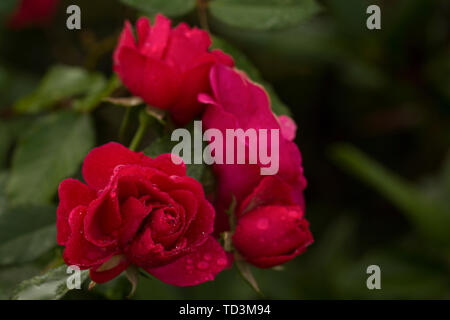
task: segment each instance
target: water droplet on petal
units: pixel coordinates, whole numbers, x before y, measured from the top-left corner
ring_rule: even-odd
[[[207,269],[209,266],[209,265],[206,261],[202,261],[198,263],[197,266],[198,269],[203,270]]]
[[[288,215],[290,216],[288,217],[295,218],[293,219],[299,218],[299,212],[297,211],[292,210],[290,211],[289,211]]]
[[[269,225],[269,223],[268,219],[264,218],[262,218],[257,221],[257,228],[261,230],[265,230],[268,229]]]
[[[219,258],[217,261],[217,265],[221,266],[225,266],[227,264],[227,260],[223,258]]]

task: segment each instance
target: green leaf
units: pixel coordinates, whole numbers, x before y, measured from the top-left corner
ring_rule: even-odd
[[[57,300],[62,298],[69,290],[67,286],[67,279],[71,275],[67,273],[67,267],[66,265],[53,269],[44,274],[22,282],[16,289],[12,297],[13,300]],[[88,277],[89,271],[85,270],[80,273],[81,281],[84,282]]]
[[[21,282],[34,276],[40,272],[39,268],[31,264],[20,265],[22,266],[0,267],[0,300],[5,300],[10,299],[13,291]]]
[[[35,75],[19,69],[14,68],[10,66],[6,67],[5,65],[2,66],[0,61],[0,93],[1,99],[0,106],[0,110],[8,108],[12,106],[17,100],[31,92],[39,83],[38,79]],[[0,39],[2,36],[0,30]]]
[[[7,200],[5,192],[7,180],[8,180],[8,172],[6,171],[0,171],[0,217],[6,209],[7,205]]]
[[[56,208],[53,206],[21,206],[19,207],[9,208],[0,214],[0,265],[9,265],[27,262],[35,259],[52,248],[56,246]]]
[[[283,103],[276,93],[272,85],[267,82],[263,79],[261,74],[254,64],[250,60],[248,57],[237,48],[225,40],[215,36],[213,36],[213,43],[212,48],[219,49],[231,55],[235,62],[236,67],[241,70],[245,72],[251,80],[260,84],[264,87],[270,97],[272,110],[276,115],[291,115],[289,108]]]
[[[7,193],[12,204],[25,203],[48,203],[55,196],[59,183],[76,172],[86,155],[94,145],[94,132],[91,118],[86,114],[77,114],[70,112],[60,112],[43,117],[36,121],[30,129],[22,136],[14,153],[11,172],[7,187]]]
[[[443,204],[437,203],[429,198],[417,188],[375,162],[353,146],[346,144],[337,144],[331,150],[331,156],[337,165],[341,166],[344,170],[357,177],[372,187],[398,207],[415,226],[419,230],[426,236],[431,239],[441,242],[449,243],[448,230],[448,226],[450,222],[450,214],[444,208]]]
[[[0,121],[0,168],[4,167],[6,163],[7,157],[8,152],[10,147],[11,139],[7,125],[4,121]]]
[[[444,192],[445,192],[447,196],[447,200],[449,201],[450,204],[450,152],[449,152],[445,160],[445,162],[442,171],[442,181]]]
[[[14,110],[19,113],[37,113],[49,109],[62,100],[67,98],[86,93],[92,93],[92,91],[97,91],[100,86],[104,84],[104,80],[102,75],[95,73],[90,73],[83,69],[76,67],[62,65],[58,65],[51,68],[43,78],[38,88],[30,94],[18,101],[14,107]]]
[[[7,163],[8,157],[9,152],[12,145],[17,139],[20,134],[26,129],[29,124],[29,119],[25,118],[15,118],[11,119],[8,119],[8,121],[0,121],[0,168],[5,167]]]
[[[251,271],[251,267],[250,266],[239,254],[240,253],[235,253],[235,263],[239,272],[242,277],[249,285],[256,292],[260,295],[263,296],[262,292],[260,289],[258,284]]]
[[[108,82],[102,75],[98,74],[92,74],[91,79],[92,83],[85,97],[74,101],[73,106],[75,110],[82,112],[90,112],[96,108],[103,100],[105,98],[109,96],[119,87],[121,83],[119,79],[116,75],[112,76]]]
[[[157,13],[161,13],[167,16],[171,17],[175,17],[183,15],[188,13],[194,9],[196,4],[196,0],[132,0],[120,0],[121,2],[134,8],[147,14],[152,15]]]
[[[271,30],[291,27],[304,21],[310,18],[319,12],[320,8],[315,0],[214,0],[209,5],[211,12],[216,18],[231,26],[245,29],[264,30]]]
[[[132,265],[126,269],[126,273],[125,273],[127,278],[131,284],[132,286],[132,288],[129,294],[128,293],[127,299],[129,299],[133,297],[136,291],[139,279],[139,270],[136,266]]]

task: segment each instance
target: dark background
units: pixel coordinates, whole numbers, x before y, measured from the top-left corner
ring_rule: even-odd
[[[414,216],[414,208],[420,205],[416,193],[425,199],[424,219],[438,207],[450,218],[450,161],[448,157],[450,142],[450,2],[446,0],[397,0],[383,1],[343,0],[322,0],[323,10],[314,18],[295,27],[277,31],[252,31],[233,28],[210,16],[209,23],[212,33],[225,39],[246,54],[259,70],[266,81],[272,84],[281,100],[289,106],[299,127],[297,141],[303,156],[305,172],[309,184],[306,191],[307,215],[316,241],[307,252],[285,265],[282,270],[253,270],[265,297],[281,299],[400,299],[450,299],[450,232],[447,244],[436,243],[430,233],[422,232],[421,221]],[[52,64],[59,63],[81,66],[107,75],[112,73],[111,57],[115,42],[126,18],[136,20],[136,12],[115,1],[81,1],[75,1],[82,9],[82,31],[68,31],[65,26],[65,8],[74,1],[62,1],[57,15],[48,28],[14,31],[4,28],[0,32],[0,115],[6,121],[14,117],[10,108],[19,98],[33,90],[41,77]],[[158,281],[142,278],[135,297],[139,299],[227,299],[258,298],[239,276],[236,270],[219,274],[216,281],[191,288],[179,288],[165,285]],[[95,113],[98,144],[113,139],[123,113],[103,104]],[[70,292],[66,298],[123,298],[130,290],[127,282],[123,277],[89,292]],[[0,267],[0,298],[17,281],[39,272],[39,268],[34,265]],[[368,4],[379,4],[382,9],[382,30],[367,30],[366,24]],[[382,290],[368,290],[366,286],[366,268],[371,264],[379,265],[382,273]],[[198,16],[194,13],[174,20],[196,24]],[[37,265],[46,265],[45,256]]]

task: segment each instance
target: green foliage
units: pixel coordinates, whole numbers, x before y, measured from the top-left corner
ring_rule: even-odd
[[[92,120],[89,115],[81,115],[70,112],[60,112],[38,119],[21,138],[14,153],[11,172],[7,187],[8,196],[13,203],[49,203],[55,195],[59,184],[63,179],[69,177],[76,172],[85,156],[94,145],[94,136]]]
[[[112,76],[109,81],[106,81],[102,75],[97,74],[93,74],[91,86],[86,93],[86,96],[74,101],[73,106],[74,109],[81,112],[90,112],[98,106],[105,98],[109,96],[120,86],[120,82],[119,78],[115,75]]]
[[[254,64],[250,60],[247,56],[234,46],[228,42],[214,35],[213,39],[213,43],[212,47],[216,49],[220,49],[226,53],[232,56],[235,62],[236,67],[246,73],[252,81],[254,81],[262,85],[267,92],[269,96],[271,101],[271,105],[273,112],[277,115],[291,115],[290,109],[284,104],[276,93],[274,89],[271,84],[264,80],[261,74]]]
[[[17,264],[35,260],[37,258],[47,251],[56,246],[56,208],[53,206],[22,206],[7,209],[0,213],[0,266]]]
[[[188,13],[193,10],[195,6],[196,0],[173,0],[169,1],[165,0],[120,0],[121,2],[145,13],[151,15],[153,15],[157,13],[161,13],[170,17],[175,17],[183,15]]]
[[[445,269],[438,265],[428,262],[423,261],[420,256],[407,255],[397,250],[385,250],[371,252],[367,254],[362,258],[349,265],[339,273],[336,279],[336,287],[340,295],[350,298],[377,299],[401,299],[406,296],[412,299],[425,299],[430,296],[445,296],[450,284],[446,279],[446,274]],[[381,270],[381,290],[367,290],[366,281],[369,275],[365,272],[368,266],[373,264],[378,265]]]
[[[27,127],[29,125],[30,119],[26,118],[22,118],[18,117],[7,121],[0,121],[0,169],[6,166],[8,159],[9,152],[14,143],[15,143],[21,132],[23,132]]]
[[[23,71],[19,69],[5,67],[3,63],[0,63],[0,96],[2,97],[0,103],[0,110],[6,109],[16,102],[20,98],[32,91],[37,85],[39,79],[34,75],[26,71]],[[2,36],[0,29],[0,37]]]
[[[6,300],[11,298],[12,292],[19,283],[34,276],[40,272],[39,268],[33,265],[25,264],[26,265],[6,267],[0,268],[0,300]]]
[[[9,174],[5,171],[0,171],[0,216],[2,215],[5,210],[7,206],[7,199],[5,195],[5,191],[8,175]]]
[[[83,69],[76,67],[62,65],[58,65],[51,68],[43,78],[38,88],[30,94],[18,101],[14,107],[14,110],[19,113],[35,113],[47,110],[54,106],[57,102],[79,95],[85,94],[89,95],[85,99],[78,102],[78,108],[84,110],[92,108],[92,101],[95,102],[99,93],[103,93],[107,85],[103,75],[96,73],[90,73]]]
[[[66,265],[53,269],[42,275],[37,276],[29,280],[22,282],[16,289],[12,297],[13,300],[57,300],[62,298],[69,290],[67,286],[67,278],[71,275],[67,273],[67,267]],[[88,277],[89,272],[86,270],[81,271],[81,282],[84,282]]]
[[[315,0],[215,0],[210,3],[211,12],[215,17],[231,26],[245,29],[266,30],[285,28],[293,26],[307,20],[319,12],[320,8]]]
[[[343,144],[333,146],[331,154],[336,163],[350,173],[367,183],[388,199],[404,212],[411,222],[429,238],[438,242],[444,242],[449,246],[450,240],[448,236],[448,226],[450,222],[450,213],[446,211],[443,203],[437,203],[428,197],[420,190],[384,168],[379,164],[369,158],[357,149],[350,145]]]

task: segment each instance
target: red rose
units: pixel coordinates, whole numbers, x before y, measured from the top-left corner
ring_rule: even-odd
[[[140,97],[149,105],[162,109],[168,109],[176,122],[181,125],[186,124],[202,111],[203,105],[197,101],[197,95],[201,92],[209,92],[210,88],[208,76],[211,66],[217,63],[233,66],[233,59],[219,50],[208,51],[212,41],[207,32],[194,28],[189,28],[187,24],[183,23],[172,29],[170,20],[162,15],[157,15],[154,25],[150,26],[148,18],[140,18],[137,22],[137,42],[134,37],[131,24],[127,21],[114,54],[114,69],[118,74],[124,84],[135,95]]]
[[[303,173],[301,153],[293,141],[296,133],[296,125],[288,116],[277,117],[272,113],[268,96],[265,90],[260,86],[250,81],[244,73],[222,65],[216,65],[211,69],[210,78],[212,90],[212,96],[203,94],[199,96],[200,101],[209,104],[203,116],[203,125],[206,129],[217,128],[225,135],[227,129],[268,129],[279,129],[279,167],[277,176],[292,187],[289,191],[296,204],[304,207],[303,192],[307,184]],[[261,164],[249,164],[248,157],[245,164],[215,164],[213,168],[216,174],[218,187],[215,199],[215,204],[217,215],[216,220],[216,231],[220,232],[228,229],[228,217],[223,212],[229,208],[233,195],[239,203],[251,194],[265,176],[261,175]],[[223,155],[228,152],[224,146]],[[269,142],[268,150],[272,149]]]
[[[9,21],[9,25],[10,27],[19,29],[31,25],[44,25],[48,23],[54,14],[56,10],[59,0],[21,0],[16,10]]]
[[[304,217],[304,210],[292,198],[291,187],[276,177],[265,177],[251,194],[243,201],[237,213],[237,224],[233,238],[233,245],[248,262],[260,268],[269,268],[286,262],[305,251],[308,246],[314,241],[309,229],[309,224]]]
[[[173,285],[184,286],[195,285],[214,278],[227,264],[227,257],[221,246],[211,235],[213,231],[214,209],[205,198],[202,186],[193,178],[186,176],[185,164],[176,165],[172,162],[170,153],[152,159],[141,153],[135,153],[117,143],[110,143],[94,149],[87,156],[83,165],[83,176],[87,185],[73,179],[68,179],[62,182],[59,188],[60,203],[57,212],[58,243],[65,246],[63,257],[67,265],[76,265],[83,269],[89,269],[92,280],[99,283],[109,281],[131,265],[141,267],[162,281]]]

